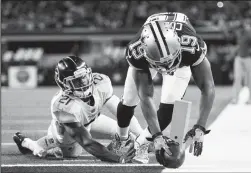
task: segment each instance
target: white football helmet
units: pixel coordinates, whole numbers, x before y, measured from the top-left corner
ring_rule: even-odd
[[[144,26],[141,34],[141,38],[142,46],[144,50],[144,55],[146,59],[149,63],[152,68],[156,69],[159,73],[166,74],[170,74],[172,73],[178,68],[181,61],[181,47],[180,40],[175,30],[171,28],[169,24],[167,22],[163,21],[154,21],[149,23]]]

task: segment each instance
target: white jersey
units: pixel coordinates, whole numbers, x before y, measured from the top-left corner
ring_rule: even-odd
[[[80,122],[82,125],[87,126],[92,122],[98,117],[103,106],[108,99],[112,96],[113,92],[113,90],[111,82],[108,76],[101,74],[97,73],[93,73],[94,83],[93,97],[95,102],[93,106],[91,106],[81,100],[81,99],[67,95],[66,96],[62,90],[61,90],[52,98],[51,105],[51,110],[52,118],[60,123]]]

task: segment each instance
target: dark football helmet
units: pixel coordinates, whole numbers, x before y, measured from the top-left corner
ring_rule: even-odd
[[[65,58],[64,58],[57,63],[55,70],[55,80],[57,84],[66,94],[76,96],[74,97],[83,98],[87,98],[93,95],[93,77],[91,68],[87,66],[87,64],[80,58],[76,56],[69,56]]]

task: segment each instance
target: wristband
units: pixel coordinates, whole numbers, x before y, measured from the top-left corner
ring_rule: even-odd
[[[195,129],[197,128],[203,131],[205,135],[206,134],[207,134],[212,130],[207,130],[202,126],[197,124],[192,127]]]
[[[155,133],[152,137],[154,141],[156,137],[164,135],[161,133],[163,132],[159,132]]]

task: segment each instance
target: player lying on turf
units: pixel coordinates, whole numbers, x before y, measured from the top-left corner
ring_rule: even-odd
[[[199,118],[193,128],[186,133],[185,141],[190,137],[194,142],[194,155],[198,156],[202,153],[203,140],[203,136],[209,132],[205,129],[207,120],[213,104],[215,93],[214,82],[209,62],[206,56],[207,48],[206,44],[203,40],[196,32],[190,23],[186,15],[181,13],[160,13],[152,15],[148,18],[135,37],[128,45],[126,51],[126,58],[130,66],[128,70],[124,88],[123,98],[119,104],[117,112],[118,126],[119,126],[118,135],[109,146],[109,149],[115,151],[125,148],[128,136],[128,127],[136,106],[140,103],[143,114],[148,124],[148,128],[136,139],[135,145],[137,149],[136,153],[142,149],[146,152],[145,146],[148,142],[147,138],[154,142],[156,157],[160,164],[166,165],[163,158],[163,154],[161,154],[161,148],[166,148],[165,151],[172,155],[168,150],[166,138],[163,138],[162,131],[171,123],[174,104],[175,100],[181,100],[184,95],[192,74],[195,82],[200,90],[201,94]],[[162,74],[163,79],[159,109],[157,111],[153,99],[154,92],[153,79],[157,73]],[[148,162],[147,151],[146,156],[138,159],[144,163]]]
[[[101,144],[93,139],[90,133],[90,129],[98,131],[107,134],[113,135],[116,131],[117,125],[116,121],[100,113],[102,108],[106,106],[112,114],[116,115],[117,111],[117,106],[119,102],[119,98],[113,94],[113,88],[109,77],[103,74],[96,73],[92,73],[92,71],[81,58],[74,56],[69,56],[59,61],[55,69],[55,80],[60,88],[59,92],[52,98],[51,105],[51,109],[52,119],[51,124],[48,130],[48,135],[35,141],[25,137],[19,132],[15,134],[13,138],[19,149],[24,154],[33,151],[33,154],[41,157],[45,156],[50,149],[57,148],[59,147],[61,150],[57,150],[56,156],[60,156],[60,151],[62,150],[63,157],[78,157],[82,152],[82,147],[88,152],[103,161],[116,162],[124,163],[131,161],[135,154],[131,141],[129,141],[131,148],[121,156],[109,151],[108,149]],[[135,135],[139,135],[143,130],[135,117],[131,124],[131,130]]]

